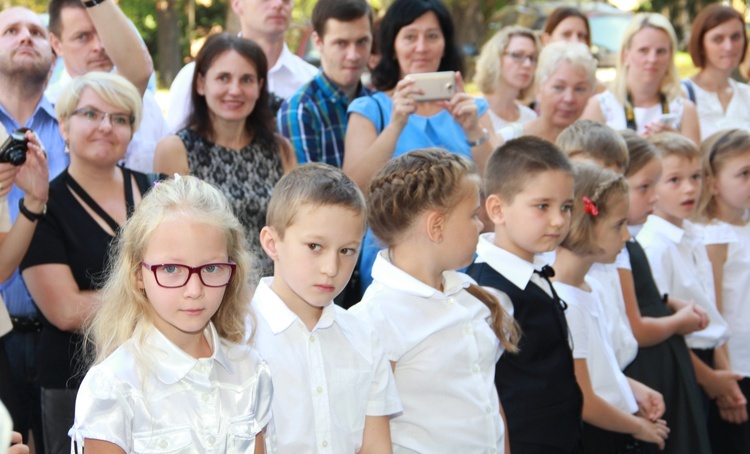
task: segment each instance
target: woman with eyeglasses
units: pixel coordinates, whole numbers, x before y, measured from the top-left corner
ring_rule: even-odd
[[[596,62],[586,46],[580,43],[557,42],[544,47],[541,52],[535,76],[536,96],[539,112],[538,117],[524,124],[518,123],[509,124],[497,133],[505,142],[526,135],[532,135],[554,143],[561,132],[576,121],[581,116],[596,83],[595,73],[596,69]]]
[[[541,46],[538,38],[531,29],[519,26],[508,26],[500,30],[484,45],[477,61],[475,82],[489,105],[488,113],[492,121],[493,128],[498,131],[509,123],[525,123],[536,118],[537,114],[521,102],[530,100],[533,89],[534,75]]]
[[[112,243],[117,239],[119,230],[157,177],[140,173],[117,165],[124,155],[142,116],[141,95],[133,85],[121,76],[98,72],[90,72],[73,80],[64,90],[55,106],[61,132],[70,155],[70,166],[51,182],[46,212],[29,214],[40,219],[28,251],[20,266],[20,270],[31,295],[42,314],[42,325],[38,348],[38,370],[41,389],[43,432],[47,453],[70,452],[67,432],[73,422],[75,393],[82,377],[81,331],[85,321],[99,306],[98,293]]]

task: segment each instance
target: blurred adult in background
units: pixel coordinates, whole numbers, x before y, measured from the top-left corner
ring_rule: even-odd
[[[694,65],[701,70],[689,79],[683,80],[682,87],[685,94],[696,106],[700,127],[701,141],[719,130],[739,128],[750,131],[750,86],[733,80],[731,75],[745,57],[747,41],[743,16],[733,8],[719,4],[713,4],[704,8],[693,21],[688,49]]]
[[[700,143],[700,130],[695,105],[681,95],[680,81],[674,61],[674,55],[677,44],[675,33],[669,21],[663,15],[652,13],[642,13],[635,15],[624,32],[614,80],[611,85],[611,89],[592,98],[587,106],[582,118],[603,122],[617,130],[630,129],[642,135],[649,136],[666,131],[675,131],[681,133],[696,143]]]
[[[322,162],[341,168],[344,156],[344,140],[347,123],[346,111],[349,103],[357,97],[370,95],[371,91],[362,85],[361,79],[370,55],[372,40],[371,27],[372,17],[370,7],[366,0],[319,0],[314,7],[312,15],[313,32],[312,39],[321,56],[321,71],[309,82],[304,85],[290,98],[283,103],[277,115],[279,132],[291,141],[300,164],[308,162]]]
[[[579,42],[591,47],[591,34],[589,21],[585,14],[575,7],[561,7],[554,10],[547,18],[541,37],[542,44],[545,46],[550,43],[562,41],[569,42]]]
[[[554,143],[560,132],[578,120],[584,110],[596,84],[596,62],[585,44],[579,43],[557,42],[542,48],[535,77],[537,106],[539,110],[539,117],[525,123],[514,123],[506,126],[497,133],[505,142],[525,135],[532,135]]]
[[[265,85],[270,95],[269,102],[273,102],[275,111],[280,105],[280,101],[289,97],[305,83],[314,77],[319,70],[291,52],[284,40],[284,35],[290,24],[293,0],[232,0],[231,5],[234,12],[238,15],[241,28],[240,36],[253,41],[260,46],[266,57],[269,69]],[[192,111],[190,91],[195,69],[195,62],[191,62],[182,68],[172,83],[170,90],[170,99],[166,117],[170,132],[175,132],[185,127],[189,115]]]
[[[47,453],[66,453],[70,451],[70,441],[66,434],[73,422],[75,395],[82,378],[81,326],[98,306],[97,296],[111,247],[120,228],[152,185],[154,178],[117,165],[124,155],[142,116],[141,93],[125,78],[105,72],[90,72],[72,80],[62,92],[56,106],[61,131],[70,153],[70,166],[50,183],[47,211],[37,228],[28,251],[20,266],[24,280],[43,316],[37,366],[42,395],[43,436]]]
[[[45,93],[49,100],[55,105],[61,93],[74,77],[93,71],[115,72],[132,82],[143,96],[143,119],[126,152],[122,164],[130,169],[150,173],[153,169],[153,156],[156,143],[169,133],[162,111],[153,94],[146,89],[153,70],[152,58],[135,28],[114,1],[107,0],[84,7],[84,3],[79,0],[50,0],[48,7],[51,44],[57,55],[62,58],[65,68],[58,81],[48,87]]]
[[[530,108],[522,104],[519,100],[529,101],[534,82],[534,76],[541,47],[541,43],[532,30],[519,26],[508,26],[497,32],[483,47],[476,63],[476,74],[474,80],[489,106],[488,113],[492,121],[493,128],[497,132],[509,123],[525,123],[536,118],[537,114]]]
[[[246,229],[249,244],[255,259],[260,261],[262,274],[272,273],[272,263],[260,248],[259,233],[265,222],[267,205],[273,188],[282,175],[296,165],[296,156],[288,141],[276,133],[275,119],[268,101],[270,96],[266,86],[267,63],[263,50],[252,41],[225,33],[208,37],[196,60],[196,68],[191,91],[193,110],[190,115],[187,127],[161,141],[156,148],[155,170],[170,175],[176,173],[193,175],[219,188],[229,200],[235,214]]]
[[[13,7],[0,11],[0,108],[0,122],[6,131],[11,132],[21,127],[31,128],[35,131],[47,153],[48,174],[53,177],[67,167],[69,158],[65,152],[53,106],[43,95],[54,59],[47,32],[38,15],[26,8]],[[36,380],[36,357],[40,326],[39,313],[20,276],[16,271],[9,281],[2,285],[2,296],[13,323],[13,330],[4,337],[5,350],[12,365],[11,372],[15,392],[19,405],[11,410],[16,430],[28,441],[29,430],[33,429],[37,452],[45,452],[42,435],[38,384]],[[24,197],[24,191],[12,183],[16,170],[0,170],[0,197],[7,194],[11,221],[15,222],[19,214],[19,200]]]
[[[354,180],[363,191],[367,189],[371,179],[384,163],[411,150],[430,147],[440,147],[472,159],[481,172],[491,152],[497,144],[486,101],[474,98],[465,92],[461,75],[462,57],[456,42],[452,20],[444,3],[439,0],[396,0],[388,9],[383,19],[379,39],[382,55],[379,63],[372,73],[372,80],[379,93],[355,99],[348,107],[349,120],[345,143],[344,172]],[[421,92],[414,80],[407,79],[406,75],[437,71],[454,71],[457,91],[449,101],[418,102],[412,97]],[[369,285],[371,268],[376,254],[380,248],[369,229],[362,248],[361,274],[363,291]]]

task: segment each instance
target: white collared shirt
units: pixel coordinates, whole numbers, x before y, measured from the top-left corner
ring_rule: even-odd
[[[694,91],[696,108],[700,125],[701,141],[718,131],[732,129],[740,129],[750,132],[750,87],[745,83],[738,82],[729,77],[728,81],[732,95],[725,109],[720,100],[718,93],[705,90],[688,78],[681,86],[683,91],[688,96],[684,83],[690,84]]]
[[[311,332],[270,287],[273,277],[262,278],[254,294],[252,305],[258,316],[257,327],[253,342],[272,371],[275,392],[273,406],[276,442],[280,453],[353,453],[361,450],[366,416],[394,415],[402,410],[394,378],[378,335],[371,327],[332,303],[325,307],[319,321]]]
[[[588,274],[598,282],[605,291],[600,301],[604,316],[603,320],[607,327],[607,331],[620,369],[624,370],[636,357],[638,350],[638,344],[635,338],[626,312],[624,299],[619,275],[615,264],[609,264],[595,263],[591,268]]]
[[[465,274],[449,271],[443,273],[443,292],[426,285],[390,263],[382,250],[376,257],[372,272],[374,281],[368,288],[361,302],[350,309],[353,314],[372,324],[381,335],[390,361],[396,362],[395,376],[404,409],[403,414],[391,420],[391,436],[395,453],[413,452],[434,453],[504,453],[504,427],[499,408],[499,401],[494,382],[495,365],[503,350],[492,329],[489,309],[465,289],[475,282]]]
[[[169,135],[169,129],[159,106],[153,93],[146,89],[142,99],[143,106],[141,122],[138,129],[133,136],[122,159],[121,164],[130,169],[144,173],[153,173],[154,153],[157,142]],[[57,102],[60,95],[64,89],[73,79],[64,69],[59,80],[46,89],[45,94],[54,106]]]
[[[534,273],[535,270],[540,270],[544,265],[548,265],[548,260],[550,256],[547,254],[542,254],[535,256],[533,264],[494,244],[495,233],[485,233],[480,236],[477,247],[477,257],[475,261],[479,263],[486,263],[520,289],[525,290],[530,281],[538,286],[552,298],[552,293],[549,283],[537,273]]]
[[[606,315],[600,303],[606,294],[598,282],[590,276],[586,276],[585,281],[593,291],[588,292],[560,282],[553,283],[558,295],[569,304],[565,314],[573,340],[573,359],[585,359],[594,392],[605,401],[623,411],[632,414],[638,411],[638,406],[629,384],[619,365],[606,328]]]
[[[650,215],[637,237],[646,254],[659,291],[688,301],[693,301],[706,311],[710,321],[706,328],[686,336],[687,345],[694,349],[709,349],[721,346],[728,340],[730,333],[728,325],[716,307],[712,266],[709,260],[703,240],[703,235],[698,226],[683,220],[683,228],[678,227],[656,215]]]
[[[282,98],[287,99],[303,85],[312,79],[318,72],[318,68],[308,63],[290,51],[285,42],[278,60],[268,71],[268,91]],[[174,133],[185,127],[188,116],[192,110],[191,87],[195,69],[195,61],[184,66],[179,72],[170,86],[170,96],[166,119],[169,131]]]
[[[723,267],[722,297],[723,301],[723,315],[731,330],[731,336],[728,342],[729,356],[733,371],[750,378],[750,306],[749,302],[750,294],[750,224],[740,226],[732,225],[719,221],[714,221],[704,227],[705,233],[704,244],[728,244],[727,257]]]
[[[255,451],[255,437],[271,420],[272,383],[268,365],[249,346],[233,344],[221,339],[211,322],[203,333],[213,350],[212,357],[197,359],[192,357],[171,342],[157,328],[149,328],[141,345],[138,332],[105,360],[88,371],[78,392],[74,425],[69,434],[77,444],[80,454],[85,438],[103,440],[117,445],[127,453],[136,452],[244,453]],[[266,453],[271,447],[272,435],[266,433]]]

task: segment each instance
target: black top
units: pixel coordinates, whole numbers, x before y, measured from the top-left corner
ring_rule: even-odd
[[[50,264],[63,264],[68,265],[80,290],[96,290],[101,288],[111,245],[114,238],[97,223],[75,197],[69,188],[72,179],[66,169],[50,183],[47,213],[36,228],[30,247],[20,266],[21,271],[37,265]],[[77,388],[85,371],[81,370],[80,357],[76,352],[81,343],[81,334],[62,331],[41,316],[43,325],[38,347],[37,361],[40,385],[47,388]],[[142,195],[151,187],[155,175],[148,175],[122,168],[125,185],[125,199],[129,206],[133,205],[131,175],[135,177],[138,189]]]
[[[486,263],[473,263],[466,272],[481,285],[495,288],[507,294],[514,306],[514,317],[520,326],[522,333],[517,354],[505,352],[496,365],[495,382],[506,417],[512,452],[514,443],[545,445],[567,452],[574,452],[580,443],[581,431],[582,395],[575,378],[573,358],[568,341],[568,329],[560,301],[551,297],[535,284],[530,283],[525,290],[520,289]]]

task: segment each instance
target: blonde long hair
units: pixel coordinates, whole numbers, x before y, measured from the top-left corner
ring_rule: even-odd
[[[628,92],[627,81],[627,74],[628,68],[624,61],[625,51],[629,49],[634,35],[645,28],[652,28],[664,31],[670,37],[671,48],[670,64],[661,84],[660,90],[670,102],[677,98],[682,96],[681,83],[674,60],[674,54],[677,48],[677,40],[675,32],[669,20],[660,14],[654,13],[640,13],[635,15],[625,30],[622,37],[622,44],[616,66],[616,74],[611,86],[611,90],[616,99],[624,106],[628,105],[627,96]]]
[[[133,215],[124,225],[113,249],[113,257],[108,267],[107,279],[101,294],[101,305],[85,333],[85,349],[91,352],[93,365],[100,363],[129,339],[134,338],[136,343],[141,344],[153,325],[154,312],[149,301],[138,285],[138,276],[142,271],[141,260],[154,230],[166,220],[188,218],[215,226],[225,234],[229,259],[237,264],[235,275],[227,287],[221,305],[211,319],[220,337],[236,343],[244,341],[251,294],[247,282],[251,263],[243,228],[235,216],[225,196],[211,185],[191,176],[184,176],[157,185],[144,197]],[[253,328],[255,320],[250,315],[250,324]]]

